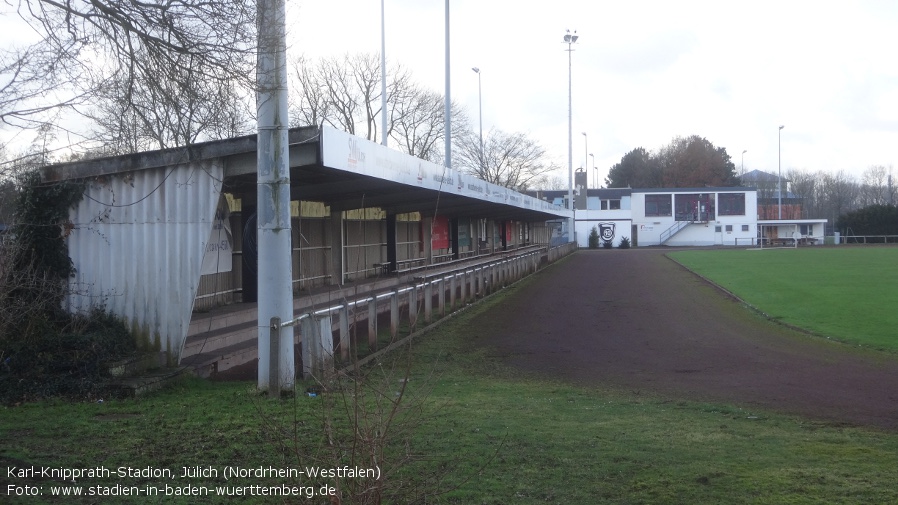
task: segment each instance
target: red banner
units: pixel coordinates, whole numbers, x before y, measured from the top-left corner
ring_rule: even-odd
[[[449,248],[449,222],[448,217],[438,215],[433,218],[431,241],[432,250],[447,249]]]

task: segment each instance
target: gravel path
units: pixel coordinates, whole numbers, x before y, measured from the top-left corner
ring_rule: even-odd
[[[475,317],[470,328],[482,344],[511,365],[532,373],[588,384],[599,384],[636,392],[650,392],[669,397],[730,403],[749,409],[756,406],[838,424],[873,426],[898,431],[898,356],[863,351],[802,334],[766,320],[664,256],[664,249],[581,251],[537,275],[536,279],[492,310]]]

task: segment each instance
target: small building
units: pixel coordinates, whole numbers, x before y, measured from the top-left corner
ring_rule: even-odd
[[[756,206],[756,191],[752,188],[732,187],[658,188],[640,189],[620,188],[581,189],[575,200],[575,232],[579,247],[588,247],[588,237],[592,229],[596,228],[602,241],[617,246],[624,237],[634,246],[656,246],[660,245],[683,246],[735,245],[749,246],[755,243],[758,236],[757,217],[753,210]],[[557,205],[563,204],[568,194],[565,190],[533,192],[537,196]]]

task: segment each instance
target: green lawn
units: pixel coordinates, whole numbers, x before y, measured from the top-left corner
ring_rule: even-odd
[[[399,353],[367,370],[362,408],[351,408],[362,393],[344,382],[342,390],[314,397],[302,394],[292,399],[273,401],[255,394],[253,383],[219,383],[190,379],[146,398],[95,403],[44,402],[0,409],[0,503],[38,503],[285,503],[279,498],[253,496],[236,499],[211,496],[175,497],[51,498],[51,486],[74,485],[56,480],[11,478],[3,468],[31,466],[169,468],[178,473],[185,466],[299,467],[380,466],[386,495],[397,495],[384,503],[423,503],[412,498],[437,491],[426,503],[471,504],[656,504],[711,503],[744,504],[897,503],[898,433],[823,424],[742,406],[703,403],[536,379],[504,367],[498,359],[472,345],[471,315],[501,303],[501,294],[450,321],[415,342],[413,354]],[[290,479],[249,477],[227,481],[221,476],[172,480],[170,485],[214,486],[353,485],[353,479]],[[143,488],[170,484],[158,478],[112,478],[79,480],[81,486],[126,484]],[[7,497],[8,485],[38,487],[44,495],[36,497]],[[386,436],[387,446],[373,458],[364,456],[370,439]],[[385,428],[385,413],[399,404],[393,424]],[[719,254],[757,254],[771,262],[777,254],[723,251]],[[321,496],[289,503],[330,503]]]
[[[670,257],[735,294],[770,317],[834,339],[879,349],[898,350],[898,247],[876,246],[846,247],[809,247],[796,249],[679,251],[670,253]]]

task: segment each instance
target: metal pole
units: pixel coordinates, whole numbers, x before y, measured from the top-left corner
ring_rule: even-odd
[[[258,89],[257,102],[257,167],[258,228],[257,233],[258,255],[258,389],[268,389],[271,368],[275,366],[281,390],[292,390],[294,379],[294,331],[292,327],[281,328],[277,352],[271,348],[270,334],[272,317],[287,321],[292,319],[292,281],[288,123],[285,0],[258,0],[257,13],[259,20],[257,78]],[[272,355],[278,356],[278,364],[269,363]]]
[[[385,40],[385,19],[384,0],[381,0],[381,29],[382,33],[381,42],[381,82],[382,90],[381,107],[382,105],[381,114],[382,145],[387,147],[387,97],[386,74]]]
[[[572,43],[576,42],[577,38],[576,32],[572,35],[568,30],[563,40],[568,44],[569,62],[569,94],[568,135],[569,139],[568,154],[568,162],[569,181],[568,196],[569,208],[572,213],[569,219],[569,241],[576,241],[576,236],[574,228],[575,224],[575,212],[573,198],[573,192],[572,143],[572,59],[571,55],[572,51]]]
[[[472,69],[478,76],[478,90],[479,112],[479,123],[480,145],[480,160],[481,176],[485,175],[484,174],[484,147],[483,138],[482,115],[482,93],[480,69],[477,67],[473,67]]]
[[[451,168],[451,105],[450,82],[450,23],[449,0],[445,0],[445,92],[444,115],[445,143],[445,167]]]
[[[594,154],[590,153],[589,155],[592,159],[592,169],[594,173],[594,187],[597,188],[599,187],[597,177],[597,171],[595,165]]]
[[[741,170],[741,174],[744,178],[745,173],[744,170],[744,155],[747,151],[748,150],[743,150],[742,155]]]
[[[780,125],[778,133],[778,219],[782,221],[782,187],[781,164],[781,132],[785,125]]]
[[[588,170],[588,160],[589,162],[588,153],[588,137],[586,132],[581,132],[584,137],[584,151],[585,155],[584,162],[584,170]]]

